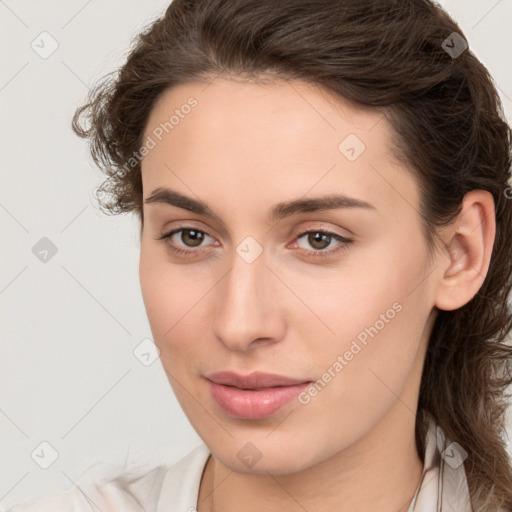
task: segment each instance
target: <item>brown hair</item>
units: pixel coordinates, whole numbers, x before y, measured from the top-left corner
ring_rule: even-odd
[[[506,388],[511,382],[512,348],[505,342],[512,325],[512,312],[506,301],[512,285],[511,129],[504,119],[501,102],[487,70],[464,44],[463,30],[437,5],[425,0],[333,0],[324,2],[292,0],[174,0],[161,18],[154,20],[137,36],[126,62],[112,79],[111,72],[90,91],[88,101],[75,112],[72,129],[80,136],[89,138],[92,158],[108,177],[99,188],[101,208],[107,213],[136,212],[143,226],[141,163],[126,165],[143,144],[142,137],[150,111],[164,91],[176,84],[212,80],[217,76],[261,80],[264,76],[300,80],[324,87],[350,101],[382,109],[394,129],[396,151],[416,178],[421,191],[420,213],[430,255],[438,241],[436,228],[448,225],[460,212],[464,194],[473,189],[487,190],[493,195],[496,213],[496,234],[489,270],[479,292],[465,306],[453,311],[439,311],[431,334],[421,382],[416,425],[417,448],[422,458],[426,424],[424,411],[431,412],[450,440],[458,442],[469,454],[464,462],[474,511],[512,508],[512,472],[503,437],[507,399]],[[80,126],[83,117],[91,126]]]

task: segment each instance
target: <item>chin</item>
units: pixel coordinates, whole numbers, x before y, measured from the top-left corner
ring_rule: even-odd
[[[276,438],[272,440],[266,438],[267,434],[263,434],[261,439],[253,435],[236,435],[233,431],[233,436],[226,440],[224,446],[218,443],[208,444],[214,457],[229,469],[238,473],[258,475],[282,475],[293,474],[309,468],[322,460],[330,454],[319,453],[306,449],[304,443],[299,443],[288,432],[286,435],[289,442],[274,433],[270,435]]]

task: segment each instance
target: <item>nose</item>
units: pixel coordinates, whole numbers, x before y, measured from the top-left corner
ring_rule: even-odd
[[[218,304],[215,313],[213,324],[213,333],[229,351],[245,352],[257,346],[275,343],[284,337],[285,328],[283,285],[268,266],[263,252],[256,260],[249,263],[235,252],[232,267],[217,286],[215,299]]]

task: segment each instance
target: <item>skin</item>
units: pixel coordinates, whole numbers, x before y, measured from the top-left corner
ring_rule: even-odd
[[[199,102],[144,158],[142,165],[144,200],[158,187],[167,187],[207,203],[222,221],[169,205],[151,202],[143,205],[144,223],[141,233],[140,284],[150,326],[172,389],[194,429],[212,452],[200,482],[198,511],[364,511],[405,512],[419,483],[423,466],[414,439],[416,405],[427,343],[437,309],[459,309],[478,292],[487,271],[495,233],[493,197],[488,192],[475,190],[466,195],[460,217],[440,232],[443,242],[430,263],[420,227],[418,187],[411,171],[393,157],[391,142],[392,129],[380,111],[357,107],[315,86],[296,81],[261,84],[218,78],[209,85],[194,82],[173,87],[162,95],[149,116],[144,138],[192,96]],[[307,405],[294,401],[262,421],[230,418],[212,399],[203,375],[228,368],[244,375],[257,370],[317,381],[366,327],[373,326],[397,301],[402,308]],[[274,223],[267,220],[268,211],[278,202],[339,192],[372,204],[374,209],[350,208],[298,214]],[[311,253],[344,246],[332,237],[321,245],[304,232],[327,229],[354,241],[327,258],[312,258]],[[367,147],[355,161],[349,161],[337,147],[348,134],[355,134]],[[248,235],[260,244],[262,253],[250,264],[235,251]],[[249,441],[262,456],[251,468],[236,456]],[[206,231],[203,241],[194,243],[189,231],[181,231],[165,241],[157,238],[179,227]],[[190,256],[176,255],[170,250],[172,245],[192,252]]]

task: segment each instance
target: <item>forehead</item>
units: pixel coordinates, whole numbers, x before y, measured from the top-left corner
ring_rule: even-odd
[[[194,130],[198,137],[206,135],[212,140],[230,130],[243,128],[242,133],[249,133],[252,129],[263,128],[256,134],[260,140],[267,132],[270,139],[275,131],[280,129],[281,140],[291,142],[301,138],[311,139],[329,136],[335,140],[346,131],[355,130],[362,132],[370,132],[383,118],[383,114],[377,109],[355,104],[318,85],[295,81],[287,81],[281,80],[270,83],[245,82],[222,78],[218,78],[210,82],[195,82],[176,85],[164,92],[155,104],[147,122],[144,136],[150,135],[152,131],[160,125],[168,122],[174,113],[178,114],[163,135],[176,135],[186,130],[185,118],[197,118],[200,114],[202,129],[196,126]],[[385,122],[383,127],[376,134],[387,135],[390,127]],[[187,107],[192,101],[197,104],[191,108]]]
[[[357,106],[317,86],[296,81],[261,84],[223,79],[217,79],[210,83],[193,83],[181,84],[166,91],[155,104],[146,124],[144,139],[153,138],[154,146],[142,161],[143,189],[146,198],[156,186],[168,186],[191,195],[197,195],[204,199],[214,190],[218,199],[229,199],[234,207],[251,208],[246,199],[259,196],[260,202],[252,207],[262,209],[262,196],[269,205],[287,198],[329,192],[345,193],[389,208],[394,207],[400,196],[411,204],[417,204],[417,191],[413,178],[392,155],[392,129],[380,110]]]

